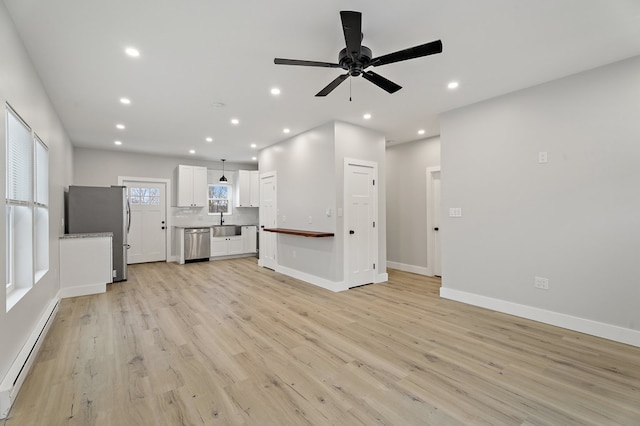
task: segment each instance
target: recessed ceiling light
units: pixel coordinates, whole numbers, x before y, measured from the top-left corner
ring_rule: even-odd
[[[252,157],[252,160],[255,161],[257,160],[257,157],[253,156],[255,157]]]
[[[272,88],[270,92],[271,92],[272,95],[276,96],[280,94],[281,92],[281,90],[279,88],[275,87],[273,88]]]
[[[453,81],[449,83],[448,83],[447,87],[450,89],[454,89],[458,88],[459,84],[457,81]]]
[[[128,56],[133,57],[139,57],[140,55],[140,54],[139,50],[133,47],[129,47],[125,49],[125,52]]]
[[[237,118],[233,118],[232,120],[231,118],[231,122],[233,125],[237,125],[239,124],[239,120]]]
[[[424,129],[420,129],[417,133],[420,135],[421,135],[425,134],[425,130]]]
[[[190,155],[191,154],[195,154],[196,151],[194,149],[190,149],[192,150],[189,150]]]
[[[122,145],[122,142],[118,140],[117,140],[113,142],[115,143],[113,144],[118,145]]]
[[[116,128],[120,130],[124,130],[125,128],[126,127],[122,124],[116,124]]]
[[[372,117],[371,114],[367,113],[363,115],[363,118],[366,120],[372,119],[370,118]]]
[[[254,143],[250,145],[252,149],[253,148],[256,148],[258,146]]]
[[[206,142],[213,142],[213,138],[212,137],[208,137],[204,140],[206,140]]]
[[[289,128],[285,128],[284,127],[283,132],[286,134],[290,133],[290,129]]]
[[[129,105],[131,102],[131,100],[127,98],[123,98],[125,97],[121,98],[120,97],[120,101],[122,104]]]
[[[214,108],[221,108],[225,107],[225,104],[221,102],[214,102],[210,105]]]

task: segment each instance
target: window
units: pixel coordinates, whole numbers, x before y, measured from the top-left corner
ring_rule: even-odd
[[[229,184],[219,183],[209,184],[208,197],[209,214],[232,214],[232,197],[232,188]]]
[[[160,192],[159,188],[132,187],[129,190],[129,199],[131,204],[138,205],[160,205]]]
[[[48,197],[48,148],[37,135],[34,137],[35,157],[35,188],[34,192],[35,196],[34,204],[35,214],[35,282],[38,282],[43,275],[49,270],[49,220]]]
[[[5,205],[6,233],[6,290],[8,294],[19,289],[28,290],[49,270],[48,153],[46,146],[10,106],[6,104],[6,201]],[[9,308],[9,298],[7,298],[7,308]]]

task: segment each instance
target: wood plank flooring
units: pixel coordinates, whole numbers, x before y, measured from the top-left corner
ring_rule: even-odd
[[[132,265],[128,282],[110,285],[106,294],[63,300],[52,328],[7,420],[0,423],[6,426],[45,425],[547,425],[640,425],[640,349],[439,298],[439,280],[391,270],[389,282],[333,293],[257,266],[255,257],[182,265],[167,263]]]

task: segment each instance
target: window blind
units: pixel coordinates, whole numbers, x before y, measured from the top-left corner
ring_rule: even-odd
[[[33,175],[32,166],[33,162],[32,151],[31,130],[11,109],[7,108],[7,126],[6,130],[7,136],[7,178],[6,199],[12,201],[17,201],[28,202],[32,201]]]

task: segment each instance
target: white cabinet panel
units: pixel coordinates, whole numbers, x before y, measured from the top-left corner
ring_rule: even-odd
[[[259,207],[259,172],[256,170],[249,171],[245,170],[238,170],[238,198],[237,207]]]
[[[60,293],[62,298],[101,293],[106,292],[106,284],[112,282],[112,236],[106,237],[90,237],[64,238],[60,240]]]
[[[243,254],[243,241],[242,236],[231,236],[229,237],[211,237],[211,257],[232,255]]]
[[[230,255],[241,254],[243,253],[243,241],[242,236],[235,236],[231,237],[227,237],[227,243],[228,243],[227,247],[228,253],[226,253]]]
[[[243,251],[245,253],[257,253],[257,226],[242,226]]]
[[[220,256],[224,256],[228,254],[228,248],[227,237],[211,237],[211,257]]]
[[[207,171],[206,167],[179,165],[176,171],[176,190],[177,188],[176,205],[179,207],[205,207],[207,203]]]

